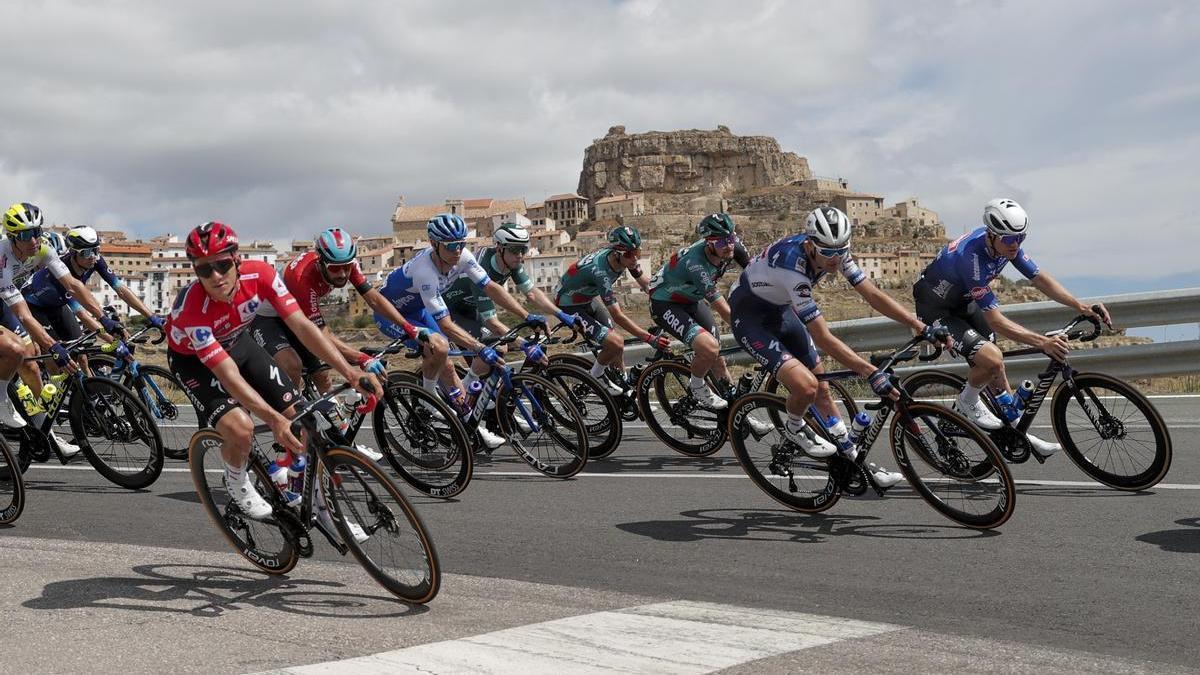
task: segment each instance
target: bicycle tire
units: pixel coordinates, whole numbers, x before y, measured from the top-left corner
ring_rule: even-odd
[[[372,424],[378,447],[392,467],[406,483],[428,496],[448,499],[461,493],[471,481],[474,461],[466,432],[458,417],[444,401],[402,376],[388,378],[384,395],[372,414]]]
[[[775,433],[759,439],[748,430],[747,418],[752,415],[761,422],[786,417],[785,399],[778,395],[765,392],[753,392],[737,398],[729,409],[728,434],[734,454],[744,471],[756,486],[773,499],[793,510],[809,513],[818,513],[830,508],[841,498],[841,488],[831,474],[829,460],[807,457],[793,444],[785,440],[779,426],[772,424]],[[749,441],[755,442],[755,448],[748,445]],[[797,469],[802,472],[796,481]]]
[[[892,419],[889,437],[896,462],[911,487],[933,508],[946,517],[962,525],[977,529],[993,529],[1005,523],[1015,510],[1015,484],[1002,456],[989,437],[960,414],[932,403],[914,402],[908,405],[909,419],[898,413]],[[966,506],[978,504],[986,500],[996,502],[986,510],[968,510]],[[963,440],[971,442],[979,449],[968,455],[961,447]],[[925,431],[931,432],[933,443],[925,440]],[[921,466],[928,467],[930,475],[921,470]]]
[[[914,400],[937,404],[946,408],[951,409],[960,392],[965,384],[965,379],[953,373],[940,370],[924,370],[911,374],[902,380],[901,386]],[[986,397],[981,397],[982,401],[987,402]]]
[[[830,380],[826,382],[830,389],[830,394],[835,404],[840,404],[840,415],[849,427],[850,420],[860,411],[857,402],[846,386],[837,380]],[[769,375],[764,379],[762,390],[769,393],[778,394],[781,385],[773,375]],[[814,429],[819,429],[817,424]]]
[[[727,440],[728,426],[725,419],[726,411],[716,411],[701,407],[691,394],[688,382],[691,376],[691,367],[681,361],[661,360],[648,365],[641,373],[635,387],[637,401],[642,417],[653,434],[674,451],[689,457],[705,457],[718,452]]]
[[[420,517],[392,480],[376,465],[366,461],[353,450],[342,446],[325,449],[317,471],[318,484],[325,486],[325,493],[335,525],[343,541],[357,560],[378,583],[401,600],[415,604],[424,604],[432,600],[439,591],[441,578],[440,565],[435,548]],[[370,535],[364,542],[357,542],[346,525],[350,518]],[[387,555],[380,552],[387,540],[398,539],[400,552]],[[393,561],[406,567],[384,566]]]
[[[546,356],[551,366],[558,364],[565,365],[570,365],[584,369],[589,372],[595,360],[577,353],[559,353]]]
[[[502,433],[520,457],[535,470],[549,477],[564,479],[578,474],[586,465],[588,458],[588,443],[585,423],[567,396],[551,381],[541,376],[530,373],[515,373],[511,375],[512,389],[501,389],[497,397],[496,409]],[[517,415],[521,415],[522,423],[517,423]],[[530,422],[537,424],[538,428],[534,430]]]
[[[0,525],[9,525],[16,521],[20,516],[23,510],[25,501],[25,489],[22,469],[18,466],[18,461],[4,439],[0,437]]]
[[[149,412],[134,393],[119,383],[101,376],[86,377],[72,388],[70,407],[70,425],[76,441],[93,467],[110,482],[127,489],[145,489],[157,480],[163,468],[164,458],[161,435]],[[135,441],[145,442],[147,448],[135,457],[130,455],[127,448]],[[113,442],[111,449],[104,445],[109,441]],[[118,449],[117,442],[125,448]]]
[[[587,370],[565,363],[558,363],[545,368],[544,373],[551,381],[557,383],[575,405],[586,425],[586,434],[588,442],[588,460],[606,457],[613,453],[621,442],[624,428],[619,409],[612,395]],[[594,411],[603,416],[592,421],[592,416],[583,414],[588,411]]]
[[[275,518],[259,521],[246,517],[229,498],[223,482],[224,462],[220,454],[221,436],[215,429],[205,428],[193,434],[189,447],[189,467],[194,487],[206,513],[231,546],[244,558],[260,570],[273,575],[285,574],[294,568],[300,558],[298,547]],[[253,454],[247,466],[256,489],[277,509],[283,508],[279,494],[261,462]]]
[[[186,413],[186,409],[179,406],[191,406],[192,411],[196,408],[189,391],[171,371],[159,366],[142,364],[139,369],[141,375],[136,379],[127,373],[122,383],[127,387],[140,395],[144,404],[148,399],[155,400],[155,407],[146,406],[159,429],[163,442],[163,451],[166,458],[177,460],[187,460],[190,436],[198,429],[198,420],[194,420],[192,424],[179,423]],[[167,400],[165,405],[150,385],[146,383],[146,378],[153,378],[154,384]]]
[[[1051,400],[1052,426],[1065,451],[1082,471],[1095,480],[1119,490],[1136,491],[1148,489],[1161,481],[1170,469],[1173,453],[1172,443],[1168,428],[1153,404],[1138,389],[1118,378],[1097,373],[1076,373],[1073,377],[1075,391],[1065,384],[1059,386]],[[1074,401],[1076,409],[1083,409],[1078,399],[1086,395],[1093,408],[1098,400],[1097,389],[1112,392],[1104,406],[1112,419],[1106,420],[1113,432],[1128,434],[1130,419],[1116,419],[1113,409],[1124,399],[1123,412],[1128,410],[1128,402],[1145,417],[1145,422],[1153,434],[1154,449],[1143,469],[1132,473],[1117,473],[1104,467],[1119,468],[1123,462],[1113,462],[1113,452],[1108,450],[1106,461],[1098,462],[1101,451],[1091,452],[1097,446],[1080,447],[1084,441],[1082,424],[1071,424],[1076,421],[1088,423],[1088,430],[1099,435],[1101,441],[1108,441],[1095,428],[1091,419],[1081,412],[1072,415],[1073,419],[1068,421],[1068,407]],[[1130,464],[1134,458],[1129,456]]]

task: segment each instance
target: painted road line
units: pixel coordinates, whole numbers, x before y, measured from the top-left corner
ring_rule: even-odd
[[[519,673],[542,672],[601,673],[619,672],[692,674],[710,672],[785,653],[902,630],[902,626],[799,613],[685,601],[677,601],[588,614],[355,658],[270,671],[299,675],[416,672],[462,673]]]

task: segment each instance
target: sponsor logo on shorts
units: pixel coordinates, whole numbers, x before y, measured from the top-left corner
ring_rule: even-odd
[[[989,291],[989,287],[985,286],[979,287],[973,287],[970,291],[971,296],[975,301],[979,301],[985,298]]]

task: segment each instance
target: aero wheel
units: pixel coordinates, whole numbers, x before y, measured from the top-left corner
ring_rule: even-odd
[[[963,378],[950,372],[935,370],[922,370],[907,376],[902,382],[902,388],[915,400],[934,404],[951,409],[965,383]],[[987,401],[985,397],[980,399]]]
[[[327,497],[331,514],[340,535],[355,557],[377,582],[400,599],[412,603],[427,603],[436,596],[440,587],[440,565],[432,542],[420,518],[392,480],[377,466],[364,460],[355,452],[343,446],[326,450],[316,473]]]
[[[1169,470],[1172,459],[1172,442],[1167,428],[1159,413],[1145,396],[1134,387],[1117,378],[1095,373],[1080,373],[1073,376],[1074,388],[1068,382],[1059,386],[1052,399],[1052,425],[1068,456],[1090,477],[1113,488],[1135,491],[1147,489],[1162,480]]]
[[[780,427],[770,420],[786,418],[785,401],[781,396],[757,391],[738,398],[731,406],[728,433],[735,456],[753,482],[769,496],[792,509],[805,512],[819,512],[829,509],[841,496],[840,487],[831,475],[828,460],[812,458],[804,454],[799,447],[784,436]]]
[[[219,433],[213,429],[203,429],[192,436],[189,452],[190,471],[195,488],[206,513],[237,552],[261,570],[271,574],[285,574],[294,568],[300,557],[294,538],[286,533],[285,526],[274,517],[261,521],[254,520],[245,515],[231,498],[225,485],[223,461],[220,450],[222,441]],[[254,487],[280,512],[287,507],[281,506],[278,492],[261,463],[252,457],[247,469]]]
[[[165,457],[178,460],[187,460],[190,437],[198,428],[196,409],[185,387],[168,369],[151,365],[140,365],[138,378],[127,375],[123,384],[137,393],[155,421],[161,435]]]
[[[849,388],[842,381],[830,380],[826,382],[829,388],[831,397],[838,410],[838,414],[846,423],[849,428],[850,420],[860,411],[857,402]],[[769,375],[764,379],[763,390],[770,393],[779,393],[780,389],[785,389],[774,376]],[[811,425],[816,430],[820,431],[820,425],[815,423],[810,414],[806,416]],[[783,418],[778,422],[782,424]],[[873,394],[868,394],[873,398]]]
[[[688,383],[691,376],[689,365],[677,361],[661,360],[648,365],[642,372],[635,386],[638,405],[648,427],[659,440],[681,454],[694,457],[704,457],[717,452],[725,444],[727,428],[724,411],[716,411],[702,407],[692,394]]]
[[[17,461],[6,442],[0,437],[0,525],[7,525],[13,523],[20,516],[24,506],[24,485],[22,471],[17,465]]]
[[[372,420],[377,446],[404,481],[425,494],[441,498],[450,498],[462,492],[470,482],[473,471],[473,458],[464,428],[456,415],[447,404],[419,386],[402,377],[389,377],[384,397],[375,408]]]
[[[988,437],[958,413],[930,403],[915,402],[907,405],[907,416],[901,411],[893,418],[890,434],[892,449],[898,465],[910,485],[936,510],[952,520],[971,528],[986,529],[999,527],[1012,515],[1015,505],[1015,484],[999,452]]]
[[[572,365],[589,372],[595,360],[576,353],[560,353],[558,354],[548,355],[548,361],[551,366],[558,365]]]
[[[588,458],[593,459],[609,456],[616,448],[622,439],[623,423],[618,406],[610,393],[584,369],[562,363],[545,368],[544,375],[557,384],[574,406],[584,421],[588,443]]]
[[[119,486],[130,489],[140,489],[150,486],[160,475],[164,459],[161,436],[157,427],[146,408],[131,391],[122,385],[104,377],[95,376],[85,378],[75,386],[70,402],[70,425],[76,441],[93,467],[108,480]]]
[[[585,423],[568,396],[551,381],[541,376],[529,373],[513,373],[511,377],[511,389],[503,388],[498,397],[497,411],[502,433],[518,453],[532,468],[550,477],[567,478],[579,473],[585,467],[588,457],[588,443]]]

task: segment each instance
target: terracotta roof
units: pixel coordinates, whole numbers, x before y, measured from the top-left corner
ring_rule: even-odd
[[[490,208],[494,200],[491,198],[480,198],[476,199],[463,199],[463,205],[464,209],[485,209]]]
[[[125,254],[140,254],[151,255],[151,249],[149,245],[141,244],[114,244],[101,244],[100,251],[102,255]]]
[[[461,216],[466,220],[483,218],[510,212],[524,212],[526,208],[525,198],[503,199],[481,198],[475,199],[463,200],[463,212]],[[423,221],[428,219],[438,214],[448,212],[449,208],[446,203],[434,205],[400,206],[393,212],[393,223]]]
[[[372,250],[360,252],[357,255],[360,257],[376,256],[392,252],[392,247],[390,246],[381,248],[377,248]]]
[[[586,199],[575,193],[562,193],[564,194],[559,194],[546,198],[545,202],[554,201],[577,200],[587,201]]]
[[[540,208],[544,208],[545,206],[544,202],[538,202],[527,206],[527,210],[530,210]]]

